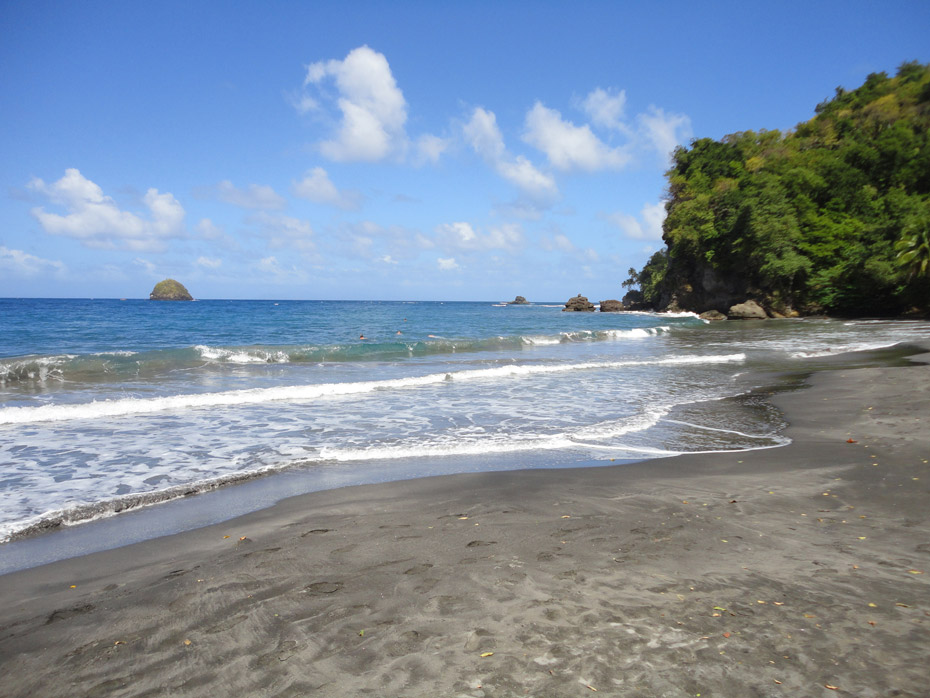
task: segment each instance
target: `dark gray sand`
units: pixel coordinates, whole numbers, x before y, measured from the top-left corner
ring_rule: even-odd
[[[930,696],[930,365],[834,371],[814,375],[809,388],[773,398],[789,419],[792,446],[761,451],[679,457],[629,466],[451,476],[309,494],[223,524],[0,577],[0,692],[5,696],[588,696],[903,696]]]

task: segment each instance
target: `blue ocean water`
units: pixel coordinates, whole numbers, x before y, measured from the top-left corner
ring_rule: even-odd
[[[209,300],[190,303],[102,300],[0,299],[0,542],[53,521],[74,523],[280,471],[328,474],[377,473],[377,480],[398,479],[437,472],[524,467],[551,467],[582,462],[634,460],[690,452],[774,447],[785,443],[780,416],[760,401],[739,398],[753,386],[745,379],[760,370],[783,370],[810,358],[930,338],[927,322],[808,320],[708,324],[693,316],[644,313],[563,313],[558,303],[517,306],[487,303]]]

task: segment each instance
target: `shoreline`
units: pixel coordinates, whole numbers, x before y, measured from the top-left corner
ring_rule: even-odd
[[[786,416],[791,445],[767,450],[685,455],[616,466],[462,474],[328,490],[285,499],[266,509],[199,529],[0,576],[0,654],[9,695],[175,694],[556,696],[589,694],[592,688],[608,695],[798,695],[917,696],[926,692],[922,666],[930,639],[930,526],[926,505],[930,480],[930,365],[913,362],[907,366],[834,369],[810,375],[807,389],[779,393],[770,399]]]

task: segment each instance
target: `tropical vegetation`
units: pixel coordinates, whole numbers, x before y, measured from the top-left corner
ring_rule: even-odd
[[[816,106],[814,117],[787,133],[766,130],[735,133],[718,140],[702,138],[676,150],[667,176],[668,194],[663,239],[667,247],[653,255],[641,271],[632,270],[626,286],[638,286],[644,301],[654,307],[678,307],[701,311],[752,298],[774,313],[894,314],[930,307],[930,66],[911,61],[900,66],[894,77],[874,72],[854,91],[837,88],[834,96]]]

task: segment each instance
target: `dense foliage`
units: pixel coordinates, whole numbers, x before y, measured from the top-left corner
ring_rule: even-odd
[[[668,198],[664,237],[667,247],[630,278],[639,284],[645,300],[661,308],[673,303],[694,310],[704,310],[753,297],[775,312],[831,312],[841,314],[896,314],[914,308],[930,309],[930,65],[904,63],[893,78],[875,72],[855,91],[837,88],[835,96],[817,106],[816,116],[785,135],[777,131],[740,132],[717,141],[706,138],[693,140],[689,148],[677,148],[668,177]]]

